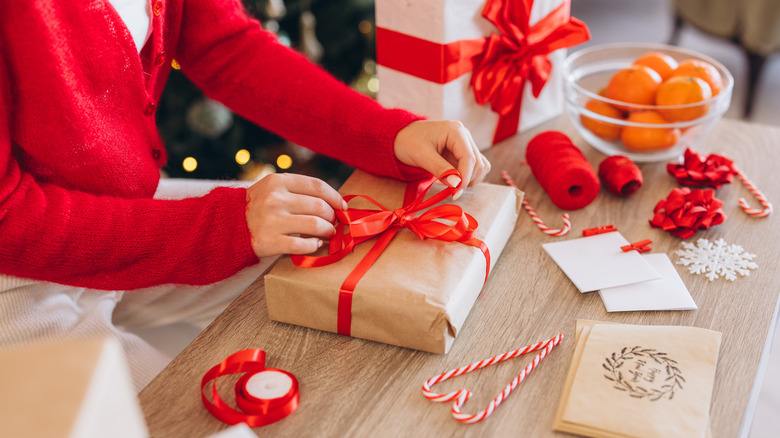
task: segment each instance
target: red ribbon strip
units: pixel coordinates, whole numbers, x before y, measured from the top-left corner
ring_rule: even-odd
[[[447,187],[425,201],[425,197],[436,179],[432,178],[426,180],[409,183],[406,189],[403,206],[392,211],[366,195],[350,195],[343,197],[347,201],[359,197],[364,198],[379,207],[379,209],[356,209],[352,208],[342,211],[336,211],[336,232],[329,245],[329,254],[324,256],[291,255],[291,260],[296,266],[307,267],[317,267],[332,264],[342,259],[353,250],[356,245],[374,237],[379,236],[375,244],[347,277],[340,288],[338,304],[337,333],[344,335],[351,336],[352,302],[355,287],[388,245],[397,232],[402,228],[407,228],[423,240],[427,238],[451,242],[460,242],[480,249],[486,258],[486,280],[490,270],[490,256],[486,244],[474,236],[478,223],[472,216],[464,212],[460,206],[446,204],[434,207],[415,218],[415,214],[429,208],[443,200],[459,189],[462,183],[455,187]],[[456,170],[449,170],[437,178],[444,182],[449,175],[459,176]]]
[[[600,234],[604,234],[610,232],[619,231],[614,226],[610,224],[610,225],[601,226],[588,229],[584,229],[582,233],[583,237],[587,237]]]
[[[635,250],[640,253],[648,252],[652,250],[649,245],[653,242],[649,239],[645,239],[640,241],[629,244],[630,245],[621,246],[622,252],[627,252]]]
[[[487,39],[483,38],[456,41],[448,44],[440,44],[381,27],[376,27],[376,55],[378,64],[437,84],[445,84],[471,71],[474,65],[473,58],[482,52]]]
[[[493,143],[497,143],[516,133],[519,125],[522,96],[526,80],[531,82],[534,97],[538,97],[550,76],[553,67],[547,56],[555,50],[570,47],[588,40],[590,35],[586,25],[578,19],[569,16],[570,0],[566,0],[552,12],[531,27],[529,20],[534,1],[487,0],[482,16],[496,26],[500,32],[489,37],[440,44],[379,27],[376,36],[378,64],[436,83],[443,84],[473,70],[470,83],[474,89],[475,98],[480,105],[490,102],[492,110],[500,115]]]
[[[233,354],[209,370],[203,377],[201,383],[201,395],[203,404],[212,415],[223,422],[232,425],[244,422],[251,427],[258,427],[267,425],[283,419],[295,411],[299,403],[299,386],[296,378],[291,374],[283,370],[269,368],[265,368],[265,352],[261,349],[246,349]],[[261,371],[273,371],[280,372],[289,376],[293,383],[291,388],[284,396],[274,399],[261,399],[253,396],[247,392],[245,386],[250,377]],[[236,403],[243,412],[237,410],[226,404],[219,395],[215,384],[218,377],[242,372],[246,373],[237,383],[235,389]],[[212,402],[205,396],[203,389],[212,381]]]

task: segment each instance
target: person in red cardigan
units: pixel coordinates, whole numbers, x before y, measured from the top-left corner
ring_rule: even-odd
[[[19,2],[3,1],[0,19],[0,269],[0,319],[10,332],[0,327],[0,348],[32,341],[34,337],[60,339],[109,331],[124,337],[127,352],[135,342],[142,357],[145,346],[114,327],[117,303],[130,297],[163,295],[174,285],[228,284],[231,298],[256,277],[259,259],[278,254],[313,252],[333,231],[334,210],[345,208],[342,197],[324,182],[301,175],[272,175],[248,187],[219,187],[201,196],[166,200],[154,197],[167,156],[155,125],[155,109],[173,62],[210,97],[221,102],[240,115],[292,141],[372,173],[407,180],[456,167],[467,186],[481,179],[490,168],[466,130],[458,121],[427,121],[407,112],[383,108],[374,101],[349,89],[262,30],[259,22],[247,16],[239,0],[152,0],[147,12],[149,28],[139,52],[129,29],[108,0],[66,1],[32,0]],[[200,301],[206,288],[177,288],[176,300]],[[238,273],[249,271],[242,281],[230,283]]]

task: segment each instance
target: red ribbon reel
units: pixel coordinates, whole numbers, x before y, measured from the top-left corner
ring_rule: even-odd
[[[201,395],[203,404],[212,415],[221,421],[231,425],[244,422],[251,427],[265,426],[285,418],[297,409],[299,402],[299,385],[295,376],[284,370],[265,367],[265,352],[260,349],[246,349],[233,354],[211,369],[203,376],[201,384]],[[222,376],[244,372],[245,374],[236,382],[235,389],[236,404],[242,411],[234,409],[223,401],[216,388],[216,380]],[[207,398],[203,390],[211,382],[212,402]]]

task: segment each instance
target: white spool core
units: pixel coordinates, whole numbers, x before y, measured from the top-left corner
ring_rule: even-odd
[[[281,372],[272,370],[265,370],[252,375],[246,382],[245,387],[248,394],[254,397],[262,399],[274,399],[282,397],[292,389],[293,385],[293,381],[290,376]]]

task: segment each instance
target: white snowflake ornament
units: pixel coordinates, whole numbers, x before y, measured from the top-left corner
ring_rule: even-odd
[[[749,270],[758,268],[757,264],[752,261],[757,255],[745,252],[742,246],[734,244],[729,244],[721,238],[713,242],[703,238],[699,238],[695,245],[687,242],[682,243],[683,249],[675,251],[681,257],[676,263],[688,267],[689,272],[696,274],[704,274],[711,281],[718,278],[723,277],[730,281],[734,281],[738,274],[744,277],[750,274]]]

